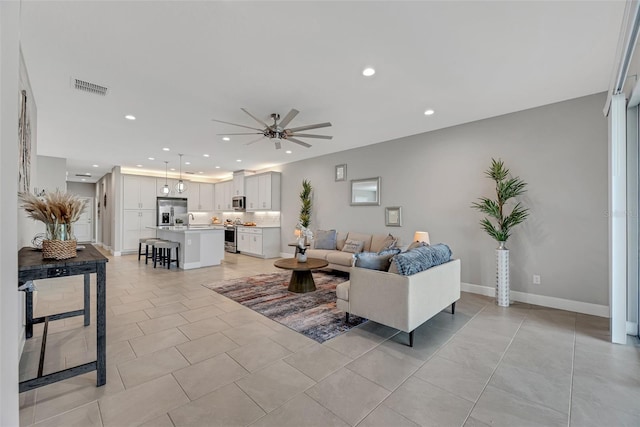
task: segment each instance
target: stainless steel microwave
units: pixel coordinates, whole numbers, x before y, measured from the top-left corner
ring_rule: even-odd
[[[233,196],[232,199],[232,208],[236,211],[245,211],[246,209],[246,200],[245,196]]]

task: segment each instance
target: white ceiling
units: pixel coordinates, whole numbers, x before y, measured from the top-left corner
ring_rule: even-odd
[[[91,172],[94,181],[116,165],[164,174],[165,159],[178,170],[179,153],[184,153],[183,171],[203,172],[202,177],[218,179],[237,169],[253,170],[406,136],[607,90],[624,9],[624,1],[513,2],[400,2],[394,1],[372,2],[110,1],[23,1],[21,35],[23,51],[38,109],[38,155],[66,157],[70,181],[76,173]],[[312,132],[334,136],[333,140],[304,140],[314,144],[309,150],[286,141],[277,152],[268,140],[247,146],[254,136],[238,136],[224,143],[218,133],[240,132],[244,129],[210,121],[214,118],[255,127],[256,123],[239,109],[243,106],[266,121],[272,111],[284,116],[292,107],[301,111],[291,127],[330,121],[334,126]],[[71,76],[107,86],[111,91],[105,98],[71,89]],[[367,65],[378,71],[369,79],[360,74]],[[422,114],[427,107],[437,110],[433,117]],[[125,114],[134,114],[137,121],[124,120]]]

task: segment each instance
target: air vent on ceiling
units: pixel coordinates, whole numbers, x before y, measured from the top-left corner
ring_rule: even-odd
[[[91,177],[91,174],[89,173],[85,173],[83,174],[75,174],[75,176],[80,177]]]
[[[196,174],[194,173],[196,172],[186,171],[185,170],[185,174],[192,175]]]
[[[71,78],[71,83],[74,88],[78,90],[83,91],[94,94],[103,96],[107,95],[109,89],[107,87],[103,86],[83,80],[75,78]]]

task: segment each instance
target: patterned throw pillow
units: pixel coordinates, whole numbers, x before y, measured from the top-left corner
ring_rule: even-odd
[[[374,270],[387,271],[390,265],[390,261],[393,256],[400,253],[400,249],[387,249],[389,250],[384,250],[378,253],[372,252],[363,252],[354,254],[355,260],[355,266]]]
[[[336,230],[317,230],[316,235],[314,241],[314,248],[317,249],[336,250],[337,234]]]
[[[411,250],[404,252],[393,257],[393,262],[397,268],[399,274],[407,276],[412,275],[430,268],[450,261],[452,252],[448,246],[440,243],[435,245],[427,246],[421,246]]]
[[[363,241],[359,241],[348,239],[345,243],[342,250],[344,252],[354,253],[358,253],[362,252],[364,247],[364,243]]]

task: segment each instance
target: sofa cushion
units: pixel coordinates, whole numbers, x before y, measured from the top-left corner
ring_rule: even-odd
[[[340,251],[342,250],[347,239],[348,232],[338,232],[337,235],[336,249]]]
[[[326,260],[327,255],[335,251],[330,250],[318,249],[307,249],[306,253],[309,258],[316,258]]]
[[[353,253],[338,251],[328,251],[329,253],[327,254],[325,259],[330,263],[345,266],[351,267],[353,264]]]
[[[342,250],[343,252],[356,253],[362,252],[364,247],[364,243],[363,241],[348,239],[345,243]]]
[[[360,241],[364,243],[363,249],[361,250],[366,251],[371,251],[371,241],[372,235],[370,234],[357,233],[349,232],[347,238],[347,240],[353,240]]]
[[[391,248],[395,246],[397,242],[397,238],[396,238],[390,234],[386,235],[382,234],[376,234],[372,236],[372,238],[370,247],[370,251],[376,253],[381,251],[387,249]]]
[[[337,241],[337,234],[336,230],[317,230],[316,235],[314,241],[314,249],[320,249],[335,250]]]
[[[449,247],[443,243],[430,246],[422,246],[399,254],[393,257],[393,262],[396,264],[399,274],[407,276],[412,275],[432,267],[438,265],[448,262],[451,258],[452,253]]]
[[[336,290],[336,297],[345,301],[349,301],[349,293],[350,283],[351,282],[347,281],[337,285]]]
[[[388,271],[390,265],[390,261],[393,256],[399,254],[401,249],[387,249],[379,253],[371,252],[364,252],[355,254],[355,266],[375,270],[384,271]]]

